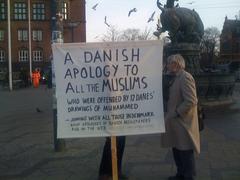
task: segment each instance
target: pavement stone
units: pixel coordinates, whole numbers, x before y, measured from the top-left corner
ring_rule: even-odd
[[[62,152],[54,152],[53,145],[52,95],[52,90],[42,85],[37,89],[32,88],[20,89],[10,92],[5,89],[0,89],[0,180],[97,180],[98,170],[105,138],[96,138],[66,139],[66,151]],[[206,107],[205,129],[201,133],[201,154],[196,157],[197,171],[197,180],[240,180],[240,84],[236,84],[233,99],[234,104]],[[123,172],[129,176],[129,180],[164,180],[169,176],[175,174],[176,170],[172,156],[171,150],[167,149],[161,148],[159,134],[146,135],[128,136],[126,142],[126,147],[123,160]],[[35,108],[39,108],[42,112],[38,113]]]

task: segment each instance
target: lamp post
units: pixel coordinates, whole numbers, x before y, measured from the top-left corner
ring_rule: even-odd
[[[54,149],[56,152],[60,152],[65,150],[66,148],[65,140],[63,139],[58,139],[57,136],[57,102],[56,93],[55,74],[54,67],[52,61],[52,79],[53,97],[53,121],[54,145]],[[63,35],[62,12],[61,14],[62,9],[62,5],[63,1],[62,0],[54,1],[56,4],[57,2],[57,12],[58,13],[54,14],[56,22],[54,29],[52,33],[52,43],[63,43]]]
[[[9,73],[9,89],[11,92],[13,87],[12,80],[12,61],[11,46],[11,19],[10,12],[11,14],[10,9],[10,0],[8,0],[7,2],[8,12],[7,10],[8,14],[8,57]]]

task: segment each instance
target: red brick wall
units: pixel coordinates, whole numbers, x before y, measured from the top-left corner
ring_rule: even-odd
[[[77,22],[80,24],[75,28],[73,30],[73,36],[74,42],[86,42],[86,34],[85,11],[85,0],[69,0],[69,19],[64,22],[64,42],[72,42],[72,29],[67,26],[68,22]],[[44,67],[48,63],[51,52],[51,0],[44,1],[40,0],[31,0],[31,4],[35,2],[45,2],[46,20],[42,21],[31,21],[31,29],[34,30],[39,29],[43,31],[43,41],[39,42],[32,41],[32,51],[36,48],[43,48],[43,58],[44,58],[43,62],[37,63],[33,62],[33,69],[36,67]],[[18,66],[28,66],[29,62],[25,63],[18,63],[18,50],[23,47],[29,48],[28,40],[23,42],[18,41],[18,37],[17,30],[20,29],[24,29],[28,30],[28,20],[22,21],[17,21],[13,19],[13,13],[11,16],[11,22],[12,56],[12,63]],[[5,29],[5,38],[3,42],[0,42],[0,48],[4,49],[6,53],[6,57],[8,60],[8,47],[7,20],[1,21],[0,25],[0,29]],[[0,63],[0,68],[7,65],[9,63]],[[11,7],[14,7],[14,1],[11,1]],[[13,12],[13,8],[11,8],[11,12]],[[24,1],[27,3],[27,0]],[[32,33],[31,38],[32,40]],[[13,70],[14,72],[14,67]]]
[[[66,21],[64,21],[64,41],[67,42],[72,42],[72,30],[73,32],[74,37],[73,38],[73,42],[86,42],[86,28],[85,9],[85,1],[83,0],[70,0],[69,3],[69,19]],[[74,22],[78,24],[77,26],[72,29],[69,25],[69,22]]]

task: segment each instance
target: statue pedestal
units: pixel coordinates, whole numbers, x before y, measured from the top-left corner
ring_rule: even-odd
[[[193,75],[198,74],[200,74],[200,48],[198,44],[194,43],[179,43],[177,44],[170,44],[165,47],[167,58],[169,55],[176,54],[180,54],[184,57],[186,66],[186,71],[187,71]]]
[[[225,102],[229,103],[232,99],[232,95],[234,88],[235,82],[235,78],[234,74],[228,73],[222,73],[221,71],[212,73],[208,73],[201,71],[200,64],[200,48],[198,44],[192,43],[180,43],[176,44],[169,44],[164,47],[165,55],[167,57],[173,54],[180,54],[184,57],[186,66],[185,70],[192,74],[195,80],[196,84],[198,98],[201,105],[219,105]]]
[[[214,106],[219,105],[232,103],[232,96],[235,84],[235,78],[234,74],[226,73],[204,73],[196,75],[195,74],[194,78],[196,82],[197,92],[199,100],[199,103],[204,106]]]

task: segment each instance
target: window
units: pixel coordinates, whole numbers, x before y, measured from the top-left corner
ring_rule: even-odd
[[[38,49],[39,50],[34,50],[33,53],[33,61],[43,61],[43,54],[42,50]]]
[[[17,20],[26,20],[27,18],[27,8],[26,3],[18,2],[19,3],[15,3],[14,6],[14,19]]]
[[[0,30],[0,41],[4,41],[4,30]]]
[[[29,54],[27,49],[23,49],[19,50],[19,62],[24,62],[28,61],[28,54]]]
[[[43,34],[42,30],[34,30],[33,29],[32,34],[33,41],[42,41],[42,34]]]
[[[28,31],[26,30],[21,29],[19,30],[18,31],[18,40],[21,41],[27,41],[28,39]]]
[[[6,18],[6,6],[4,2],[0,2],[0,20],[5,20]]]
[[[6,61],[5,56],[5,51],[1,49],[0,50],[0,62],[2,62]]]
[[[67,9],[68,9],[67,2],[63,2],[62,5],[62,16],[64,17],[61,17],[65,20],[68,19],[67,12],[68,12]]]
[[[34,3],[33,6],[33,20],[44,20],[45,18],[45,7],[43,3]]]

